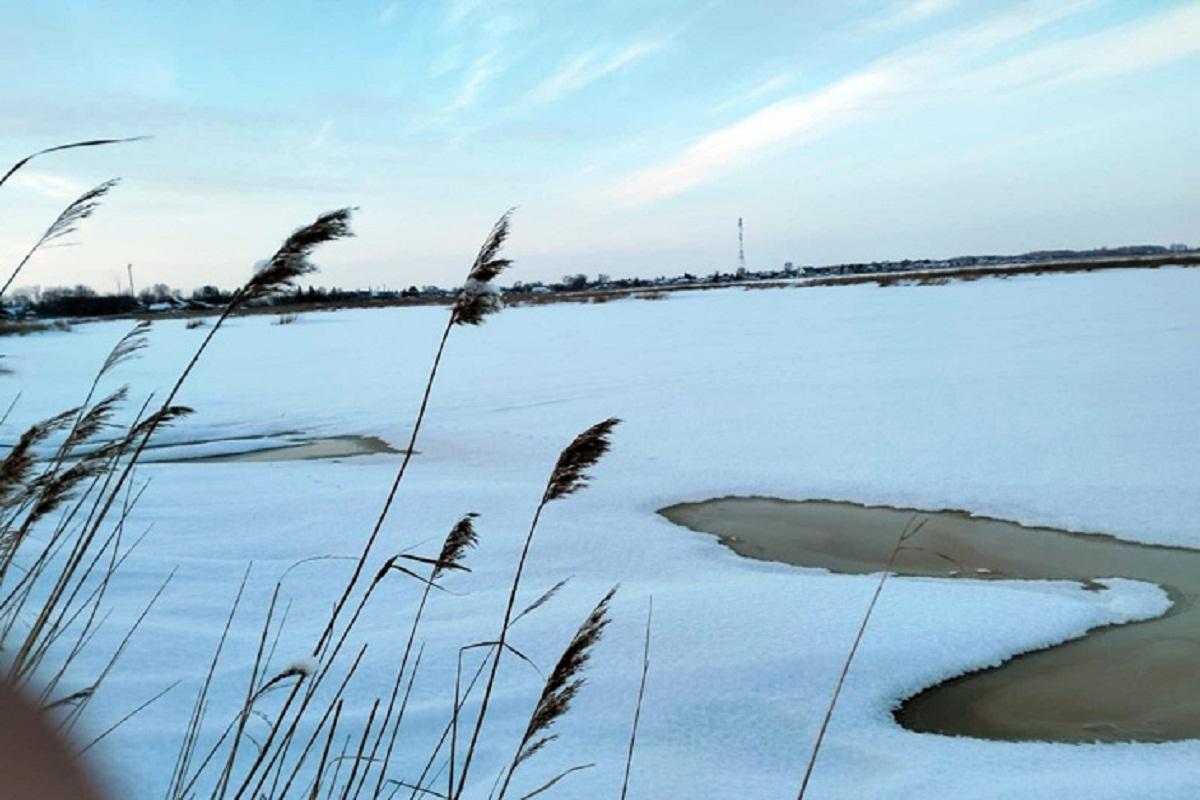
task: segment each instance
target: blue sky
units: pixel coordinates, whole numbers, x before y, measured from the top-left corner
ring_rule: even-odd
[[[736,219],[744,216],[750,267],[1138,243],[1200,242],[1200,3],[1085,0],[1003,3],[960,0],[844,0],[840,2],[534,2],[402,0],[372,3],[0,3],[6,47],[0,59],[0,163],[73,138],[150,134],[149,142],[46,156],[0,191],[0,256],[11,263],[72,196],[111,176],[125,179],[72,246],[39,255],[19,284],[85,283],[111,290],[132,261],[139,283],[234,285],[293,228],[330,207],[358,205],[357,238],[322,251],[320,285],[397,287],[458,281],[494,217],[518,204],[510,250],[519,263],[511,279],[545,279],[576,272],[647,276],[732,268],[736,259]]]

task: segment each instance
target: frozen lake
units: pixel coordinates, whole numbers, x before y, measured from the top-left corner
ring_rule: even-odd
[[[442,731],[458,646],[495,636],[517,552],[558,451],[586,426],[612,415],[625,419],[590,488],[548,509],[530,556],[523,602],[571,575],[560,594],[514,631],[515,644],[545,672],[596,599],[619,582],[613,617],[572,713],[555,727],[560,736],[517,775],[521,794],[572,764],[596,762],[555,787],[560,798],[618,795],[639,676],[646,604],[654,597],[652,657],[630,795],[645,798],[793,798],[829,695],[877,578],[742,559],[710,537],[683,530],[655,513],[668,504],[732,495],[831,500],[933,510],[952,508],[1015,522],[1152,543],[1200,547],[1200,270],[1163,269],[985,280],[929,287],[845,287],[679,293],[660,300],[535,306],[505,310],[480,328],[454,330],[414,459],[376,554],[378,561],[406,547],[428,556],[462,512],[478,511],[479,547],[431,604],[397,774],[414,778]],[[400,456],[387,452],[322,460],[146,464],[138,474],[151,481],[129,524],[151,532],[110,589],[113,636],[173,567],[175,578],[84,720],[94,734],[177,678],[184,683],[96,748],[96,760],[125,797],[161,797],[192,701],[247,563],[254,562],[245,597],[216,677],[210,735],[238,708],[270,593],[281,574],[290,612],[275,658],[280,665],[305,651],[341,584],[382,503]],[[848,680],[810,788],[810,797],[1191,797],[1200,778],[1200,741],[1079,745],[995,741],[912,733],[893,721],[893,706],[927,687],[1107,624],[1158,616],[1169,600],[1151,583],[1114,579],[1106,592],[1084,592],[1072,581],[897,579],[889,580]],[[403,450],[446,311],[433,307],[305,314],[292,325],[272,326],[268,316],[235,318],[219,333],[178,400],[197,411],[157,438],[180,458],[226,455],[231,440],[275,446],[330,437],[374,437]],[[24,392],[1,435],[10,443],[27,424],[79,402],[95,369],[130,323],[108,322],[2,341],[10,396]],[[342,718],[363,721],[375,696],[386,695],[418,587],[396,583],[369,605],[359,633],[370,645]],[[542,685],[537,673],[510,659],[469,795],[485,795],[518,739]],[[106,385],[131,384],[131,415],[147,393],[166,389],[204,333],[175,320],[155,324],[144,357],[121,366]]]

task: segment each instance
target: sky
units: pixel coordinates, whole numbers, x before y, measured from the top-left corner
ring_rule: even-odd
[[[78,139],[146,135],[146,141],[39,157],[0,190],[0,260],[14,264],[65,204],[104,179],[123,180],[67,246],[38,253],[16,285],[89,284],[104,292],[118,289],[131,262],[137,284],[234,287],[291,231],[327,209],[356,205],[355,239],[323,248],[313,285],[388,288],[460,282],[489,226],[507,208],[517,206],[508,253],[517,261],[508,281],[554,279],[575,273],[646,277],[736,268],[738,217],[744,218],[748,267],[815,264],[1147,243],[1200,242],[1200,2],[885,0],[507,2],[503,0],[248,3],[0,2],[5,44],[0,63],[0,166],[41,148]]]

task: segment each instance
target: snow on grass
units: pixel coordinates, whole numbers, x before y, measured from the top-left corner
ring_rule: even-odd
[[[645,798],[793,797],[824,707],[875,581],[740,559],[709,537],[675,527],[653,513],[663,505],[731,493],[944,508],[1137,540],[1200,546],[1200,496],[1194,478],[1200,446],[1200,270],[1157,270],[988,280],[935,287],[853,287],[678,293],[654,304],[635,300],[510,308],[480,328],[453,332],[416,458],[385,531],[378,558],[407,547],[430,556],[461,512],[479,510],[480,547],[430,605],[424,660],[407,721],[405,766],[422,761],[442,728],[457,646],[494,636],[522,536],[558,450],[586,426],[614,414],[625,419],[590,489],[548,510],[524,580],[526,603],[564,576],[575,576],[558,597],[515,629],[514,640],[546,672],[594,601],[620,581],[611,624],[574,710],[559,726],[561,737],[522,769],[514,788],[527,790],[571,763],[599,764],[562,782],[560,797],[616,796],[636,693],[646,599],[655,596],[653,653],[631,793]],[[909,733],[893,724],[888,710],[902,697],[939,680],[1108,623],[1161,614],[1167,600],[1158,588],[1114,579],[1106,592],[1082,592],[1072,583],[907,579],[890,580],[850,676],[810,790],[812,797],[1191,797],[1200,743],[1079,746],[978,741]],[[130,524],[155,526],[113,592],[116,630],[167,570],[178,564],[178,576],[88,716],[94,730],[178,677],[186,683],[98,748],[106,770],[129,796],[161,796],[187,712],[247,561],[255,566],[213,697],[214,707],[237,708],[273,581],[297,560],[357,554],[394,472],[397,455],[375,455],[338,462],[146,465],[152,484]],[[296,431],[308,436],[372,434],[403,447],[445,309],[412,308],[308,314],[304,326],[272,326],[268,316],[231,319],[178,400],[199,411],[159,439],[178,443]],[[78,401],[91,374],[128,323],[99,323],[4,342],[9,385],[25,391],[4,434]],[[358,679],[361,700],[344,717],[362,721],[373,697],[388,692],[417,586],[396,582],[382,591],[363,624],[372,652]],[[510,759],[542,680],[514,659],[505,665],[472,794],[485,793],[500,765]],[[321,559],[294,567],[283,584],[292,604],[278,668],[312,640],[351,564]],[[141,393],[166,388],[202,333],[169,320],[155,325],[147,354],[115,375]]]

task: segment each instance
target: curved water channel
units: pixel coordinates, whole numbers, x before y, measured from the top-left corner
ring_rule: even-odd
[[[339,436],[300,439],[267,446],[258,446],[261,442],[252,437],[234,440],[209,440],[183,443],[188,445],[207,444],[213,441],[234,441],[247,447],[230,452],[208,455],[185,455],[173,457],[152,457],[144,460],[157,463],[242,463],[340,459],[382,453],[400,453],[376,436],[345,435]],[[179,447],[178,443],[159,447]],[[252,442],[257,446],[249,446]]]
[[[1093,578],[1122,577],[1159,584],[1174,602],[1168,613],[1150,620],[1094,629],[1078,639],[1020,655],[999,666],[969,673],[929,688],[905,700],[895,712],[896,721],[910,730],[999,740],[1094,741],[1165,741],[1200,737],[1200,550],[1125,542],[1108,535],[1073,533],[972,516],[958,511],[928,512],[835,502],[733,497],[669,506],[658,512],[676,524],[713,535],[742,556],[853,574],[878,573],[884,568],[900,533],[917,512],[927,521],[893,565],[895,575],[1008,579],[1078,580],[1083,590],[1105,590]]]

